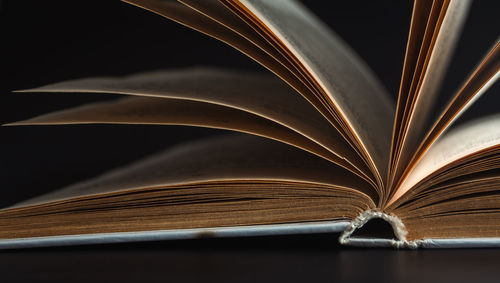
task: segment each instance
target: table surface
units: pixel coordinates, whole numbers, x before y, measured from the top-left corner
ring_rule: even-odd
[[[0,252],[0,272],[3,282],[14,282],[14,279],[25,282],[37,282],[43,280],[54,282],[103,282],[112,280],[118,282],[180,282],[313,282],[321,280],[348,282],[496,282],[500,276],[500,249],[422,250],[364,249],[338,246],[336,234],[315,234],[317,235],[282,236],[251,238],[203,239],[193,240],[70,247],[4,251]]]

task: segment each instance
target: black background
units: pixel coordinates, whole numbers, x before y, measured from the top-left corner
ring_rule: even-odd
[[[337,246],[336,235],[311,235],[305,236],[238,239],[221,239],[105,246],[78,247],[4,252],[0,255],[0,278],[9,277],[87,281],[91,279],[154,279],[161,280],[176,279],[232,281],[237,280],[251,281],[275,279],[298,280],[312,278],[382,281],[430,279],[472,280],[479,278],[494,280],[500,261],[500,250],[397,251],[352,249]],[[224,44],[143,10],[118,1],[30,1],[13,0],[0,2],[0,64],[2,71],[0,82],[0,123],[11,122],[58,109],[91,101],[114,98],[110,95],[66,94],[11,94],[12,90],[29,88],[58,81],[89,76],[123,75],[146,70],[198,65],[208,65],[265,71],[262,67]],[[81,125],[76,126],[18,127],[0,127],[0,207],[89,178],[109,169],[184,141],[221,133],[221,131],[186,127]],[[349,43],[375,71],[391,93],[396,94],[398,89],[412,6],[411,1],[321,1],[306,1],[307,6]],[[475,1],[442,91],[439,105],[443,104],[462,82],[498,36],[500,6],[498,1]],[[496,86],[480,99],[465,118],[499,111],[500,97]]]

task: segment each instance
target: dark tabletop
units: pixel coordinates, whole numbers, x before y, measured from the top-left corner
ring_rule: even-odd
[[[339,247],[337,243],[337,234],[323,235],[228,239],[206,239],[185,241],[95,246],[9,251],[0,253],[0,271],[3,279],[20,279],[27,282],[45,281],[50,282],[140,282],[144,281],[165,282],[312,282],[320,281],[340,282],[498,282],[500,259],[500,250],[487,249],[453,250],[420,250],[362,249]]]
[[[336,234],[233,239],[207,239],[184,241],[91,246],[9,251],[0,252],[0,282],[23,281],[80,282],[120,280],[125,282],[146,279],[157,281],[272,281],[315,281],[320,279],[381,282],[404,281],[495,281],[500,271],[500,249],[424,250],[356,249],[338,246]],[[66,94],[10,94],[12,90],[28,88],[59,81],[89,76],[123,75],[140,71],[198,65],[206,65],[261,70],[260,66],[223,44],[147,12],[118,1],[39,1],[5,0],[0,2],[0,47],[2,75],[0,86],[0,123],[12,122],[50,111],[91,101],[116,98],[110,95]],[[0,127],[0,207],[92,177],[102,172],[184,141],[221,133],[221,131],[183,127],[81,125],[49,127]],[[345,39],[375,71],[391,93],[397,94],[404,56],[412,5],[409,1],[319,1],[304,1],[323,20]],[[498,36],[500,6],[498,1],[475,1],[440,97],[438,107],[444,104]],[[485,94],[465,118],[497,111],[500,100],[497,87]]]

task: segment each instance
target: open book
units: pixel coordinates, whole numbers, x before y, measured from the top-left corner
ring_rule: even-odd
[[[340,243],[365,246],[428,247],[500,246],[500,113],[451,127],[460,115],[495,83],[500,74],[500,41],[496,42],[436,119],[431,111],[470,5],[468,0],[415,0],[397,103],[391,97],[366,64],[338,36],[296,0],[126,0],[131,3],[213,37],[233,47],[259,63],[274,74],[265,74],[206,67],[148,72],[117,78],[88,78],[62,82],[20,92],[106,93],[123,94],[123,98],[61,110],[8,125],[53,125],[86,123],[184,125],[232,130],[239,133],[218,136],[180,145],[87,181],[40,196],[0,210],[0,248],[5,248],[209,237],[269,235],[300,233],[340,232]],[[377,222],[389,230],[389,236],[366,228]]]

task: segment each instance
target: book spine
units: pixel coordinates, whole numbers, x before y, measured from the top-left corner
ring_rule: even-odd
[[[228,237],[250,237],[263,236],[286,235],[308,234],[321,233],[338,233],[344,231],[350,222],[345,221],[321,221],[297,223],[257,225],[224,227],[202,228],[147,231],[125,232],[86,234],[52,236],[26,238],[0,239],[0,250],[5,249],[12,249],[77,245],[122,243],[173,240]]]
[[[390,215],[377,210],[367,210],[361,214],[349,224],[339,238],[339,243],[346,245],[364,247],[385,247],[406,248],[415,249],[419,247],[421,243],[421,240],[409,241],[405,238],[408,233],[404,224],[396,215]],[[356,231],[362,227],[371,220],[376,218],[381,219],[389,223],[392,227],[395,238],[390,239],[388,238],[366,237],[359,237],[354,235]]]

